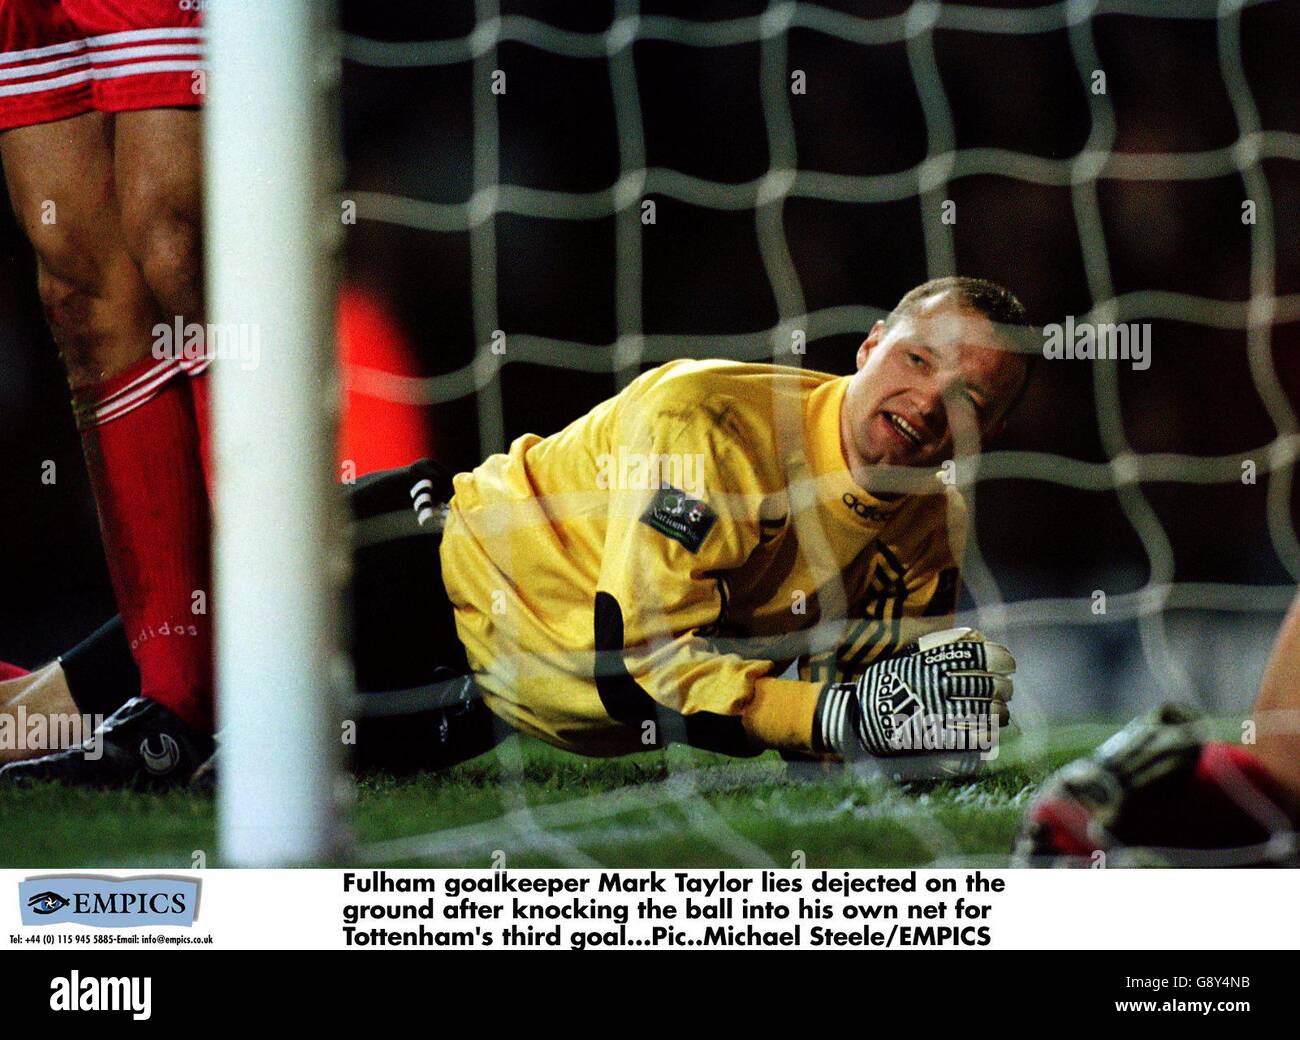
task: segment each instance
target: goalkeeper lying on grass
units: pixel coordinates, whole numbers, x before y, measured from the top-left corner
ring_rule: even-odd
[[[354,520],[353,653],[364,717],[354,750],[361,764],[433,769],[477,756],[513,729],[582,754],[612,756],[680,742],[741,756],[775,748],[797,756],[918,758],[936,730],[964,748],[972,733],[1005,723],[1014,664],[1007,650],[966,629],[942,634],[955,609],[965,517],[960,498],[938,472],[945,459],[979,450],[997,431],[1027,382],[1033,341],[1023,307],[1005,289],[972,279],[944,279],[913,289],[859,347],[854,376],[836,377],[802,369],[715,361],[677,361],[656,368],[552,437],[524,436],[471,472],[453,476],[431,461],[366,478],[349,491]],[[137,708],[126,634],[112,624],[56,664],[0,690],[0,704],[21,696],[28,710],[112,712],[92,746],[13,763],[0,770],[0,781],[159,785],[186,781],[209,750],[181,721]],[[130,638],[178,638],[170,627]],[[779,677],[796,660],[800,678]]]

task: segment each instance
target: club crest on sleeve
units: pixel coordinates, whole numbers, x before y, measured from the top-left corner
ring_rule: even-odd
[[[657,491],[639,521],[682,545],[693,554],[697,553],[704,540],[717,521],[717,514],[704,502],[670,486],[666,486]]]

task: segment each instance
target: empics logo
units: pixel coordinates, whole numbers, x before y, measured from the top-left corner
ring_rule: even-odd
[[[68,976],[56,976],[51,981],[50,1008],[55,1011],[92,1011],[131,1012],[133,1020],[142,1021],[151,1017],[151,995],[152,981],[150,977],[83,977],[75,970]]]
[[[27,906],[34,914],[45,916],[55,913],[69,905],[69,900],[63,896],[53,891],[43,891],[27,899]]]
[[[40,925],[73,923],[104,928],[168,925],[191,927],[195,921],[200,883],[192,878],[148,876],[114,878],[79,875],[57,875],[34,878],[19,883],[22,924]]]

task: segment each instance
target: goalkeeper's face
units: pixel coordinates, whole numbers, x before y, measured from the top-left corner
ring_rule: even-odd
[[[847,462],[854,474],[870,466],[934,467],[957,454],[973,454],[999,432],[1004,418],[1027,376],[1027,360],[1007,350],[992,322],[984,315],[961,305],[954,292],[945,292],[926,298],[888,325],[878,321],[856,355],[858,369],[847,390],[841,416],[841,435]]]

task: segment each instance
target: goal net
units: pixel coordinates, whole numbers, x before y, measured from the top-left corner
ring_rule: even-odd
[[[506,3],[344,6],[343,99],[349,279],[376,286],[417,341],[419,375],[356,364],[345,373],[351,393],[423,408],[442,461],[465,470],[524,432],[552,433],[656,364],[683,357],[748,359],[846,373],[862,338],[914,284],[949,273],[987,277],[1014,290],[1039,325],[1127,326],[1151,345],[1147,360],[1047,359],[996,448],[957,467],[972,518],[958,619],[1013,647],[1019,661],[1015,717],[1029,746],[1070,724],[1118,721],[1166,699],[1192,702],[1221,717],[1247,712],[1271,639],[1300,574],[1294,507],[1299,299],[1296,233],[1281,216],[1296,202],[1300,125],[1286,99],[1298,12],[1284,3],[1069,0],[1032,6],[922,2]],[[704,793],[750,781],[749,766],[683,764],[627,790],[531,805],[520,782],[528,763],[503,747],[501,816],[361,849],[369,862],[481,863],[491,851],[524,849],[558,863],[593,865],[629,811],[650,810],[628,840],[670,840],[682,831],[708,835],[723,862],[768,866],[772,855],[721,820]],[[930,818],[908,824],[936,862],[961,861],[960,842]],[[1014,809],[1026,791],[982,795]]]

